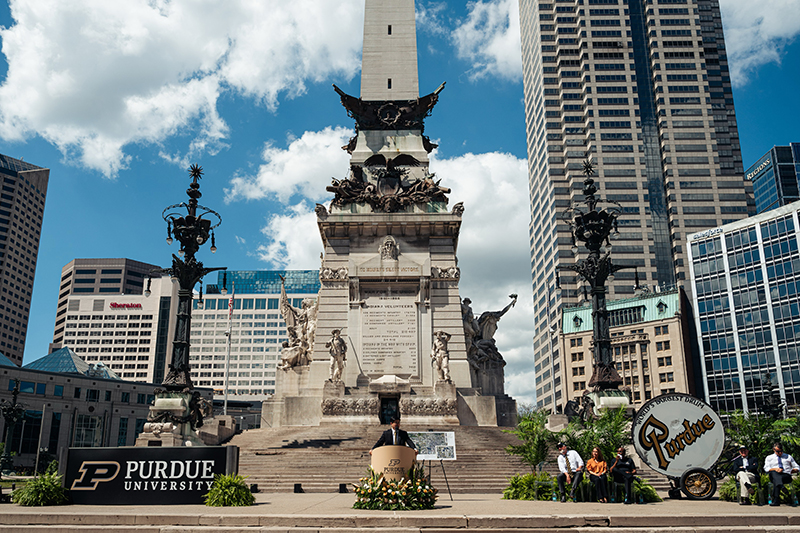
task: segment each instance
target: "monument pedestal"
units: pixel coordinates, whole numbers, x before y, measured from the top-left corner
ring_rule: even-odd
[[[190,421],[192,415],[190,404],[193,394],[189,392],[179,392],[163,391],[157,393],[154,403],[150,408],[148,420],[144,425],[142,433],[136,438],[135,446],[204,446],[203,441],[199,438]]]

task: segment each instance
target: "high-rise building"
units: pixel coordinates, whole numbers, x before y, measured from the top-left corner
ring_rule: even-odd
[[[767,380],[774,385],[787,405],[800,405],[800,219],[800,203],[796,202],[740,221],[688,236],[687,247],[691,266],[695,317],[702,358],[702,372],[705,383],[705,398],[716,411],[758,410],[770,393],[765,384]]]
[[[550,369],[550,393],[544,394],[544,382],[537,388],[538,406],[557,410],[564,404],[563,373],[551,353],[556,344],[548,332],[557,324],[558,308],[564,303],[574,303],[581,292],[581,281],[574,275],[562,274],[560,297],[555,291],[557,267],[575,262],[569,226],[560,218],[564,209],[582,198],[582,161],[589,158],[596,163],[598,194],[621,205],[618,234],[612,237],[614,264],[636,266],[643,284],[671,287],[688,279],[684,242],[686,234],[744,218],[754,211],[743,170],[718,0],[655,0],[651,2],[611,0],[520,0],[520,12],[531,210],[530,235],[535,321],[534,354],[537,373]],[[630,296],[634,291],[634,270],[620,271],[609,288],[610,298]]]
[[[178,286],[167,277],[153,277],[149,285],[150,294],[143,294],[140,276],[129,276],[133,272],[144,272],[145,278],[154,266],[125,259],[77,259],[69,264],[73,282],[88,278],[94,282],[74,283],[79,288],[93,288],[93,291],[74,291],[66,299],[65,312],[57,318],[53,348],[68,347],[87,363],[108,368],[125,380],[155,383],[161,383],[171,359]],[[275,392],[275,374],[283,342],[288,340],[287,327],[280,314],[281,275],[284,279],[287,296],[294,307],[300,308],[304,299],[316,298],[320,285],[318,270],[308,271],[230,271],[218,274],[218,283],[207,285],[204,299],[195,298],[193,302],[190,354],[192,380],[200,387],[213,387],[217,394],[223,394],[225,363],[228,352],[228,330],[230,330],[229,395],[260,397]],[[106,285],[102,284],[103,276],[116,276],[108,286],[119,289],[132,281],[132,290],[100,292]],[[233,296],[233,313],[230,321],[228,306]],[[223,279],[229,294],[222,295]]]
[[[50,352],[60,349],[63,345],[67,312],[78,312],[78,300],[70,297],[94,295],[98,300],[97,307],[101,306],[100,302],[112,294],[125,295],[143,295],[144,280],[152,271],[162,267],[124,258],[78,258],[65,265],[62,269],[53,339],[50,345]],[[102,313],[103,308],[93,309]]]
[[[777,207],[785,205],[800,199],[800,143],[790,143],[790,146],[775,146],[766,154],[757,160],[746,172],[745,178],[752,181],[755,198],[756,210],[759,214]]]
[[[0,196],[0,351],[18,366],[22,363],[27,330],[32,292],[50,170],[0,154],[0,173],[3,181]]]

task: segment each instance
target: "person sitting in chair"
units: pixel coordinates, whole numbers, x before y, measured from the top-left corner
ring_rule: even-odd
[[[624,503],[629,504],[633,503],[633,496],[632,485],[636,470],[635,464],[631,458],[627,457],[626,451],[624,447],[620,447],[617,451],[617,456],[614,464],[608,469],[616,483],[625,483],[625,498]]]
[[[752,495],[754,491],[751,484],[756,482],[759,476],[758,459],[749,456],[749,449],[743,444],[739,449],[740,455],[734,459],[732,466],[732,471],[740,487],[739,498],[740,505],[750,505],[749,495]]]
[[[764,471],[768,473],[770,481],[773,485],[773,489],[771,506],[779,506],[781,490],[785,484],[791,484],[792,480],[791,475],[800,471],[800,467],[793,457],[782,452],[782,447],[780,443],[774,443],[773,448],[774,454],[767,456],[764,463]]]
[[[558,443],[557,446],[559,453],[557,460],[560,473],[557,476],[557,481],[562,503],[566,501],[565,483],[570,485],[570,499],[575,499],[575,490],[582,480],[584,463],[579,454],[574,450],[568,450],[566,443]]]
[[[407,446],[417,451],[416,446],[405,431],[400,429],[400,419],[395,417],[392,421],[388,430],[384,431],[376,443],[370,451],[370,455],[372,455],[373,450],[378,447],[386,445],[396,445]]]

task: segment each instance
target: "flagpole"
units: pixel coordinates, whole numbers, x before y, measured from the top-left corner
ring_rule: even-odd
[[[230,298],[228,303],[229,315],[228,328],[225,334],[227,338],[227,345],[225,365],[224,396],[223,415],[227,415],[227,414],[229,379],[229,368],[231,348],[232,324],[232,319],[234,303],[235,287],[235,282],[232,282],[232,289]]]

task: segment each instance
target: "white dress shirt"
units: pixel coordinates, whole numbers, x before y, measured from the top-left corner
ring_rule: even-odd
[[[574,450],[569,450],[566,455],[569,460],[571,469],[574,472],[583,467],[584,463],[579,454]],[[568,473],[565,457],[563,454],[559,453],[557,459],[560,472],[566,474]]]
[[[764,471],[768,472],[773,469],[781,467],[784,473],[790,473],[794,470],[800,470],[800,465],[795,461],[793,457],[785,453],[784,453],[779,457],[774,453],[766,457],[764,463]]]

